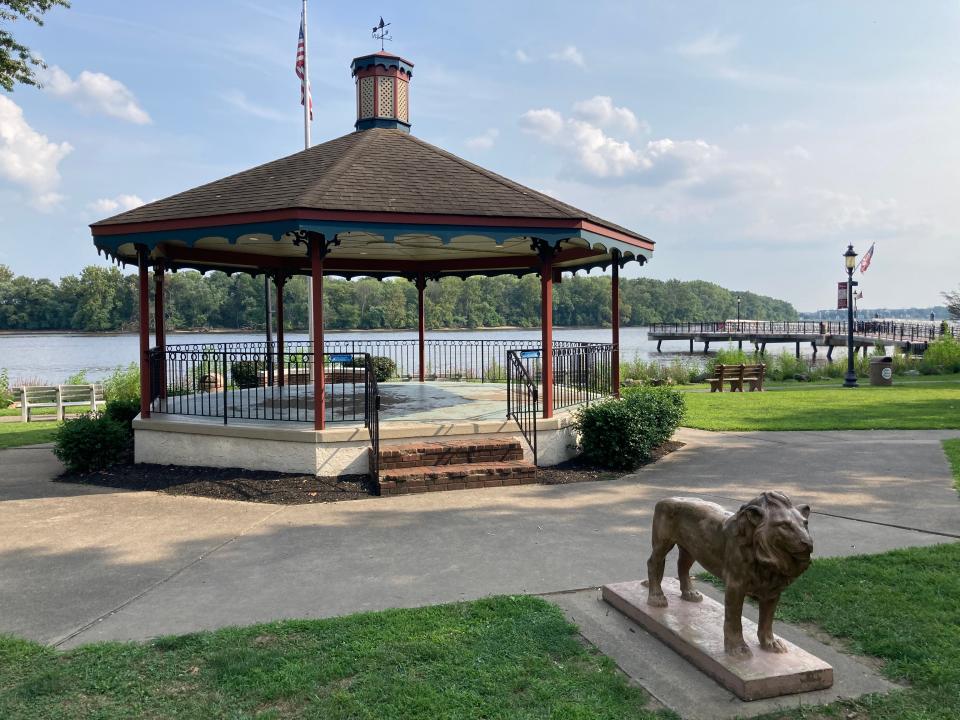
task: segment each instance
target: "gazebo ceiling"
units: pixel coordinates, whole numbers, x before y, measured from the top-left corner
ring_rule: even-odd
[[[308,149],[91,224],[96,248],[121,262],[137,262],[137,245],[147,248],[153,261],[163,260],[166,266],[253,272],[277,270],[292,273],[310,272],[305,248],[295,243],[295,233],[314,232],[339,241],[324,261],[324,272],[343,275],[410,276],[422,272],[456,275],[535,272],[540,266],[534,239],[556,249],[553,267],[571,271],[608,266],[614,258],[644,262],[652,255],[653,242],[646,237],[519,184],[418,139],[402,128],[369,127]]]

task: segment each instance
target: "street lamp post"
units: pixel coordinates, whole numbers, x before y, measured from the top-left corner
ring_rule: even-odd
[[[739,330],[739,325],[741,318],[741,305],[742,299],[739,295],[737,298],[737,316],[738,328]]]
[[[853,388],[858,386],[856,374],[854,367],[853,316],[853,288],[855,283],[852,279],[856,264],[857,254],[850,244],[843,256],[848,277],[847,288],[848,295],[847,300],[847,372],[843,383],[844,387]]]

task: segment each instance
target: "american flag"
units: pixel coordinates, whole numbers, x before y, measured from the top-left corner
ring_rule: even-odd
[[[861,274],[865,273],[869,267],[871,263],[874,251],[874,244],[871,244],[870,248],[863,257],[860,262],[859,269]]]
[[[313,120],[312,98],[309,94],[308,87],[308,83],[305,78],[306,52],[304,32],[304,17],[302,11],[295,66],[295,72],[301,83],[301,105],[303,105],[305,100],[305,95],[309,97],[309,110],[310,120]]]

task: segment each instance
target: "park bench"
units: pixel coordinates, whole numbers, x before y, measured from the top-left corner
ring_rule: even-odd
[[[744,383],[749,385],[751,391],[762,391],[765,374],[765,364],[717,364],[715,367],[714,376],[707,379],[712,392],[723,392],[723,383],[729,382],[731,392],[738,391],[742,392]]]
[[[57,408],[56,417],[59,420],[65,419],[67,407],[85,407],[92,411],[96,411],[98,405],[104,402],[102,385],[98,383],[93,384],[45,386],[25,386],[20,388],[21,417],[23,422],[29,422],[32,408],[39,408],[52,407]]]

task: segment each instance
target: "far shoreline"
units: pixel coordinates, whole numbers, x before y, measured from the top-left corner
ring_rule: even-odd
[[[103,331],[55,330],[46,329],[40,330],[5,330],[0,330],[0,337],[27,336],[52,336],[105,337],[138,336],[137,330],[119,331]],[[265,336],[265,330],[224,329],[212,329],[167,330],[167,337],[179,335],[246,335]],[[540,326],[527,327],[517,326],[489,326],[474,328],[427,328],[426,333],[478,332],[521,331],[540,332]],[[385,334],[401,332],[408,333],[417,333],[417,328],[367,329],[331,329],[327,328],[325,334]],[[554,325],[554,330],[611,330],[610,326],[572,326]],[[306,334],[306,329],[288,329],[283,332]],[[646,326],[621,325],[621,330],[631,328],[641,328]]]

